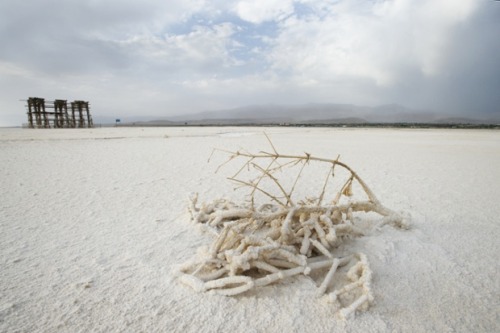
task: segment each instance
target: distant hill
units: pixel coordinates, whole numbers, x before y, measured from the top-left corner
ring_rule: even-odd
[[[486,124],[500,124],[500,115],[495,114],[487,116],[467,116],[439,113],[427,110],[415,110],[396,104],[390,104],[373,107],[359,106],[351,104],[323,104],[311,103],[298,105],[268,104],[246,106],[232,109],[207,111],[198,113],[167,117],[163,116],[131,116],[122,118],[120,124],[128,126],[132,125],[139,126],[162,126],[191,125],[266,125],[270,124],[283,125],[334,125],[345,124],[349,125],[376,124],[434,124],[438,126],[450,124],[469,124],[473,125]],[[95,116],[94,123],[115,125],[115,118]]]
[[[183,115],[169,118],[170,120],[177,121],[210,120],[230,119],[239,120],[249,120],[287,122],[298,122],[317,119],[334,119],[354,117],[363,113],[365,108],[353,105],[341,104],[315,104],[293,105],[278,105],[268,104],[266,105],[254,105],[225,110],[207,111],[189,115]]]
[[[267,105],[254,105],[231,109],[208,111],[187,115],[169,117],[169,121],[193,124],[260,124],[264,123],[285,124],[352,124],[375,123],[418,123],[441,124],[483,124],[499,123],[500,119],[484,119],[484,117],[477,119],[469,117],[459,117],[448,114],[438,113],[427,110],[413,110],[397,104],[391,104],[372,107],[358,106],[350,104],[318,104],[284,105],[265,104]]]

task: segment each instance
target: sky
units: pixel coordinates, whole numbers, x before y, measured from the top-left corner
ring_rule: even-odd
[[[165,117],[260,104],[348,103],[363,106],[374,106],[395,103],[418,110],[431,110],[458,115],[500,115],[500,1],[486,0],[244,0],[237,1],[207,0],[1,0],[0,8],[0,126],[19,126],[27,120],[24,100],[30,97],[89,101],[94,119],[140,116]]]

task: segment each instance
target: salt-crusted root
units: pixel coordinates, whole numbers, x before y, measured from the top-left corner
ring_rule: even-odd
[[[340,263],[339,259],[335,258],[330,269],[325,277],[325,278],[320,286],[317,291],[317,295],[322,295],[324,294],[334,275]]]
[[[311,271],[328,270],[316,292],[317,297],[325,296],[329,301],[342,304],[338,314],[345,319],[357,311],[367,308],[373,301],[371,286],[372,275],[366,255],[359,253],[343,257],[335,256],[335,251],[346,239],[364,236],[368,230],[358,227],[358,216],[362,213],[375,213],[381,217],[378,224],[374,222],[373,227],[387,224],[400,228],[407,228],[408,224],[401,216],[383,205],[363,180],[349,166],[337,160],[318,158],[306,154],[302,156],[280,155],[270,141],[274,152],[254,154],[239,152],[232,153],[228,161],[239,158],[245,159],[245,163],[234,176],[228,178],[241,186],[251,189],[249,203],[240,205],[225,199],[219,199],[207,204],[199,204],[197,193],[190,195],[189,211],[193,222],[203,226],[215,236],[212,245],[192,260],[178,268],[179,281],[199,292],[209,292],[226,296],[233,296],[299,275],[309,275]],[[303,169],[312,162],[323,162],[329,167],[328,173],[318,196],[297,200],[293,197]],[[336,190],[333,198],[325,198],[326,190],[330,180],[336,175],[336,167],[347,173],[347,178],[341,178],[341,188]],[[298,165],[299,171],[291,188],[285,188],[280,182],[278,173]],[[350,282],[342,286],[335,286],[335,277],[346,272],[346,277]],[[245,170],[258,172],[250,181],[240,179],[239,175]],[[256,193],[266,196],[270,201],[255,208]],[[354,200],[354,184],[364,194],[365,200]],[[265,180],[274,186],[274,192],[261,185]],[[347,299],[354,299],[350,304],[344,305]],[[257,160],[269,162],[260,165]]]
[[[367,258],[365,254],[359,253],[354,256],[358,260],[356,264],[351,267],[347,273],[347,277],[352,281],[340,289],[332,291],[328,296],[330,302],[334,302],[338,301],[339,296],[357,289],[361,289],[361,295],[349,305],[339,310],[339,314],[342,318],[346,319],[357,310],[364,306],[368,307],[374,300],[371,289],[372,272],[369,267]]]
[[[200,279],[192,275],[188,274],[179,274],[178,280],[182,283],[190,287],[197,292],[201,292],[206,291],[205,285],[203,281]]]
[[[198,292],[205,292],[209,291],[216,294],[226,296],[234,296],[248,291],[254,288],[266,286],[297,275],[308,275],[311,271],[326,268],[330,266],[329,270],[323,281],[316,291],[317,296],[324,295],[339,267],[345,266],[354,260],[357,262],[348,270],[347,276],[352,282],[339,289],[336,289],[328,295],[329,302],[337,302],[339,296],[360,288],[362,293],[356,300],[347,306],[340,308],[338,313],[341,318],[347,318],[357,310],[368,306],[373,300],[370,284],[371,282],[371,271],[369,268],[366,256],[363,254],[357,254],[349,257],[331,259],[325,256],[324,259],[307,262],[305,265],[282,269],[276,267],[269,263],[261,261],[256,261],[252,262],[252,267],[258,268],[267,273],[261,277],[255,278],[243,275],[227,275],[228,271],[226,268],[220,268],[211,275],[201,274],[198,269],[193,272],[193,268],[198,264],[193,264],[180,267],[178,273],[180,282],[190,287]]]
[[[204,283],[205,290],[212,290],[218,294],[226,296],[232,296],[240,294],[253,288],[254,287],[254,283],[253,279],[247,276],[227,276],[229,277],[222,278],[215,280],[209,281]]]
[[[211,291],[217,294],[225,296],[233,296],[248,291],[254,287],[254,282],[251,277],[243,276],[231,276],[223,278],[215,279],[205,282],[197,277],[189,274],[180,274],[179,278],[178,278],[180,282],[190,287],[198,292],[202,292]]]
[[[200,223],[210,225],[217,231],[217,236],[207,252],[202,256],[207,258],[196,264],[187,265],[182,271],[180,281],[199,292],[210,291],[219,295],[234,296],[255,288],[266,286],[300,274],[307,275],[313,270],[330,268],[316,292],[318,296],[324,295],[329,288],[334,288],[326,297],[332,302],[339,302],[339,296],[354,292],[360,295],[355,301],[339,310],[339,315],[345,319],[357,311],[369,306],[373,300],[371,289],[371,273],[366,256],[361,254],[336,259],[331,252],[346,238],[363,236],[366,232],[343,218],[352,218],[353,211],[376,211],[372,203],[366,202],[336,206],[302,206],[286,208],[269,204],[263,209],[256,211],[226,201],[222,201],[197,207],[197,196],[194,196],[190,210],[194,220]],[[349,264],[353,264],[347,273],[347,278],[352,282],[340,288],[331,285],[338,268]],[[397,216],[390,215],[384,218],[391,221],[399,221]],[[256,274],[253,278],[246,274],[252,270],[256,270]],[[323,258],[316,261],[305,260],[306,258]]]
[[[253,222],[252,227],[259,225],[257,229],[269,227],[273,221],[279,221],[280,227],[280,234],[284,242],[288,242],[288,238],[293,238],[292,232],[298,223],[309,224],[318,232],[321,241],[325,241],[326,237],[336,225],[352,225],[353,214],[357,212],[375,212],[383,217],[382,223],[405,229],[409,227],[408,222],[400,215],[379,204],[376,204],[370,201],[361,201],[340,205],[328,205],[322,206],[310,205],[291,207],[281,207],[276,205],[268,204],[270,212],[263,212],[244,205],[240,206],[227,200],[217,200],[213,203],[197,206],[198,194],[194,193],[190,197],[189,211],[194,222],[208,225],[214,228],[222,229],[227,222],[239,222],[242,220],[249,220]],[[352,230],[362,235],[362,230]],[[304,216],[307,217],[306,221],[300,221],[305,219]]]

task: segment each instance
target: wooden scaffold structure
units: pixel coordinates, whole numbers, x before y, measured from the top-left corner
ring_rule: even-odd
[[[69,115],[68,108],[68,104],[67,100],[57,99],[53,101],[45,101],[44,98],[31,97],[27,99],[28,128],[93,128],[93,123],[89,108],[89,102],[80,100],[76,100],[70,103],[71,109],[71,116]]]
[[[83,128],[87,127],[89,128],[93,127],[93,123],[89,110],[89,102],[79,100],[75,100],[77,101],[71,102],[72,117],[72,121],[73,127]],[[78,118],[76,121],[75,116],[75,112],[79,113],[78,114]],[[86,117],[84,117],[85,112],[86,113]]]

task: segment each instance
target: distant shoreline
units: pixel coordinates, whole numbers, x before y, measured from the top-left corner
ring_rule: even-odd
[[[261,122],[263,123],[243,122],[233,123],[229,122],[217,123],[208,122],[206,123],[193,121],[191,122],[133,122],[116,124],[112,123],[95,123],[93,128],[108,127],[199,127],[294,127],[301,128],[305,127],[314,128],[388,128],[417,129],[483,129],[496,130],[500,129],[500,124],[488,123],[484,124],[464,123],[379,123],[285,123]],[[26,123],[20,126],[0,126],[0,128],[8,129],[23,128],[29,129]],[[35,128],[38,129],[45,129],[43,128]]]
[[[500,124],[471,124],[453,123],[447,124],[425,123],[371,123],[351,124],[347,123],[329,124],[315,124],[307,123],[295,124],[255,123],[210,123],[204,124],[193,122],[189,122],[182,124],[177,123],[173,124],[154,124],[146,122],[136,122],[132,123],[125,123],[117,125],[113,124],[104,124],[101,126],[106,127],[110,126],[115,127],[303,127],[326,128],[410,128],[423,129],[427,128],[444,129],[500,129]]]

